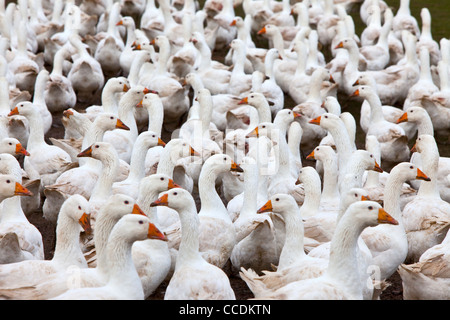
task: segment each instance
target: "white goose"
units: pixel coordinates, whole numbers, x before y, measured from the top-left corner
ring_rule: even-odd
[[[80,230],[80,223],[86,232],[90,232],[89,215],[88,217],[89,208],[88,201],[80,195],[72,195],[62,206],[58,221],[56,233],[56,244],[53,257],[49,260],[29,260],[8,264],[1,265],[0,270],[0,287],[3,289],[13,286],[21,286],[39,282],[46,278],[51,274],[61,272],[66,272],[67,268],[71,267],[80,268],[87,268],[87,264],[82,252],[79,244]]]
[[[51,299],[54,300],[72,300],[76,299],[83,300],[87,299],[92,300],[144,300],[144,294],[141,281],[132,260],[132,247],[135,241],[139,241],[147,239],[154,239],[165,240],[165,237],[148,218],[138,215],[126,215],[118,221],[111,231],[106,249],[109,262],[109,279],[105,286],[94,288],[82,288],[69,290],[62,294]]]
[[[362,231],[367,229],[369,226],[373,227],[379,224],[391,224],[395,225],[399,223],[383,209],[378,203],[370,201],[364,201],[351,204],[341,219],[332,241],[328,268],[323,275],[315,278],[296,281],[290,283],[278,289],[268,291],[264,294],[258,296],[258,299],[351,299],[363,299],[363,289],[365,284],[360,282],[356,252],[357,241]],[[240,276],[247,280],[243,274]],[[251,288],[253,283],[248,283]]]
[[[174,273],[166,289],[164,299],[168,300],[189,299],[203,300],[206,299],[222,299],[235,300],[235,295],[228,278],[224,272],[218,267],[208,262],[203,258],[200,250],[201,242],[201,216],[197,214],[195,203],[191,195],[185,189],[175,188],[166,193],[152,204],[154,206],[169,206],[177,211],[179,214],[181,222],[182,233]],[[188,274],[190,281],[186,282]]]
[[[420,37],[420,30],[417,21],[414,16],[411,15],[410,4],[410,0],[401,0],[399,8],[394,18],[393,25],[393,30],[397,38],[401,39],[401,31],[406,30],[418,38]]]
[[[422,254],[428,249],[442,242],[445,237],[450,226],[450,204],[442,199],[439,193],[438,185],[439,163],[439,153],[436,142],[432,135],[419,135],[416,141],[414,148],[420,153],[422,165],[431,181],[422,181],[418,190],[417,196],[412,199],[403,209],[402,216],[408,241],[408,252],[407,261],[412,262],[417,262]]]
[[[42,70],[37,74],[35,85],[32,103],[39,111],[43,122],[44,134],[47,134],[50,129],[52,125],[53,120],[52,115],[47,106],[45,97],[46,85],[50,79],[48,70]]]

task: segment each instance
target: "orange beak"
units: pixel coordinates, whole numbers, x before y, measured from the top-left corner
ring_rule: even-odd
[[[169,190],[175,188],[181,188],[181,186],[177,184],[171,179],[169,179],[168,188]]]
[[[389,224],[398,225],[398,221],[395,219],[390,215],[382,208],[381,207],[378,211],[378,223],[385,223]]]
[[[151,207],[158,206],[168,206],[168,195],[167,193],[165,194],[156,200],[150,205]]]
[[[308,159],[315,159],[314,154],[314,150],[305,158]]]
[[[256,128],[246,135],[246,138],[257,137],[259,137],[258,128],[257,126]]]
[[[18,154],[22,154],[26,156],[30,156],[30,154],[19,142],[17,145],[16,143],[16,148],[15,153]]]
[[[168,241],[168,239],[153,223],[149,223],[148,233],[147,235],[148,239],[153,239],[165,241]]]
[[[16,181],[14,195],[19,196],[31,196],[33,195],[31,191],[30,191],[19,183],[17,182]]]
[[[137,204],[134,204],[133,209],[131,213],[133,214],[137,214],[141,215],[146,216],[146,215],[142,210]]]
[[[359,84],[359,79],[357,79],[353,85],[354,86],[360,85]]]
[[[331,76],[333,75],[330,75],[329,80],[329,82],[334,83],[332,84],[336,83],[333,77]]]
[[[123,92],[128,92],[129,88],[130,89],[125,83],[123,87]]]
[[[367,196],[362,195],[361,197],[361,201],[370,201],[370,198]]]
[[[373,170],[378,172],[383,173],[383,170],[377,162],[375,160],[375,165],[373,169]]]
[[[300,113],[294,111],[293,113],[294,117],[295,118],[293,119],[298,118],[302,116]]]
[[[155,45],[156,44],[156,40],[154,39],[153,38],[150,42],[151,45]]]
[[[116,128],[120,129],[129,130],[131,129],[123,123],[120,119],[117,119],[116,126]]]
[[[343,42],[341,42],[334,48],[336,49],[345,47],[343,45]]]
[[[412,153],[418,152],[417,151],[416,144],[414,144],[410,151]]]
[[[146,94],[150,93],[151,92],[148,88],[144,88],[143,93]]]
[[[235,26],[236,24],[236,19],[234,19],[230,24],[230,26]]]
[[[408,120],[407,112],[403,113],[402,116],[396,121],[397,125],[398,123],[407,122]]]
[[[83,229],[87,234],[91,234],[92,233],[92,229],[90,221],[90,216],[92,215],[85,213],[83,213],[83,214],[79,220],[79,224],[81,225]]]
[[[248,104],[248,97],[243,98],[241,101],[239,101],[238,105],[247,104]]]
[[[351,93],[351,97],[359,96],[360,94],[359,89],[358,89],[354,92],[353,93],[352,95]]]
[[[258,35],[263,34],[267,33],[266,32],[266,27],[264,27],[257,32]]]
[[[199,153],[196,151],[191,147],[190,148],[190,155],[193,156],[201,156],[200,153]]]
[[[92,147],[93,146],[89,147],[77,155],[77,157],[91,157],[92,155]]]
[[[19,112],[18,107],[15,107],[15,108],[11,110],[11,112],[7,115],[10,116],[15,115],[19,115]]]
[[[230,171],[238,172],[242,172],[244,171],[239,165],[234,162],[232,162],[231,166]]]
[[[158,138],[158,146],[162,146],[165,147],[165,145],[166,145],[164,141],[163,142],[161,138]]]
[[[431,179],[424,173],[418,168],[417,169],[417,174],[416,179],[427,181],[431,181]]]
[[[116,23],[116,27],[117,26],[123,25],[123,20],[120,20],[120,21]]]
[[[63,116],[66,116],[64,117],[70,118],[70,116],[74,114],[72,110],[68,109],[63,111]]]
[[[257,213],[271,212],[273,209],[271,200],[267,201],[265,205],[264,205],[259,209],[258,209]]]
[[[143,108],[143,100],[142,100],[135,106],[138,108]]]
[[[308,122],[311,124],[320,125],[321,117],[321,116],[318,117],[313,119]]]

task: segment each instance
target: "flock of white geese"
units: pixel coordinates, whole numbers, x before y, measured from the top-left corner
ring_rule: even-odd
[[[447,144],[450,131],[450,40],[434,40],[431,33],[431,17],[428,8],[422,8],[419,22],[411,14],[408,0],[402,0],[396,13],[384,0],[203,0],[19,0],[15,2],[0,0],[0,199],[0,299],[147,299],[165,282],[164,299],[237,299],[225,269],[231,267],[246,283],[256,299],[377,299],[390,284],[388,280],[397,271],[402,279],[403,299],[450,299],[450,159],[440,156],[437,141]],[[51,259],[44,259],[43,235],[27,218],[38,210],[55,228],[56,242]],[[50,135],[59,118],[64,128],[64,137]],[[359,15],[365,26],[361,34],[355,33],[354,15]],[[348,100],[361,106],[354,114],[345,110]]]

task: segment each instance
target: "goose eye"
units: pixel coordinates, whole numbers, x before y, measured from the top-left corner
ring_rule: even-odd
[[[328,118],[327,114],[326,116],[323,117]]]
[[[413,169],[415,167],[411,166],[410,165],[410,169]]]
[[[154,138],[157,136],[153,135],[151,136]]]
[[[111,115],[110,119],[114,119],[113,115],[112,117]]]
[[[265,124],[264,126],[263,124],[262,128],[266,128]]]
[[[81,206],[78,206],[78,209],[81,210],[82,209]]]
[[[164,178],[162,177],[159,179],[162,181],[164,181]]]
[[[368,207],[369,210],[373,210],[373,207],[371,206]]]
[[[96,145],[95,148],[99,148],[99,145]]]
[[[143,224],[144,223],[143,220],[139,220],[139,224]]]
[[[128,205],[130,203],[128,202],[130,201],[126,200],[123,202]]]
[[[12,145],[11,141],[10,143],[9,141],[9,145]]]
[[[6,183],[10,184],[8,183],[12,182],[10,180],[6,180]]]
[[[228,159],[225,157],[222,159],[225,161]]]
[[[353,194],[356,196],[354,197],[358,197],[357,193]]]
[[[373,158],[373,155],[371,153],[370,157]]]
[[[279,201],[279,198],[274,199],[277,201]]]
[[[410,110],[410,111],[412,114],[414,110]]]
[[[172,194],[176,196],[176,195],[179,193],[175,192]]]

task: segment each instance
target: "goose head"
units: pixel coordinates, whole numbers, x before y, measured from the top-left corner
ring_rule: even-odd
[[[275,194],[260,208],[257,211],[257,213],[271,212],[278,213],[282,215],[287,212],[294,210],[298,210],[298,206],[296,201],[291,195],[285,194]]]
[[[232,21],[230,24],[230,26],[235,26],[239,29],[245,27],[244,20],[242,17],[238,16],[236,16]]]
[[[171,208],[177,211],[181,211],[188,207],[195,208],[195,203],[193,198],[191,194],[187,190],[180,188],[175,188],[166,192],[156,200],[150,205],[151,207],[160,206],[166,206]]]
[[[265,96],[261,93],[257,92],[253,92],[248,95],[240,100],[238,103],[239,105],[246,104],[257,107],[266,105],[268,102]]]
[[[5,175],[0,175],[0,200],[2,201],[7,198],[15,196],[32,196],[32,193],[19,182],[15,179],[14,175],[10,175],[9,174]]]
[[[12,109],[8,116],[18,115],[22,115],[26,117],[31,116],[33,116],[39,114],[39,110],[34,106],[32,102],[27,101],[23,101],[16,105],[16,107]]]
[[[319,160],[323,162],[327,159],[332,159],[332,157],[336,157],[336,153],[332,147],[330,146],[324,145],[320,145],[322,146],[317,146],[306,158],[306,159],[310,160]]]
[[[111,234],[116,234],[116,232],[124,233],[124,238],[130,241],[136,241],[141,240],[152,239],[166,241],[168,240],[164,233],[159,230],[146,216],[138,215],[125,215],[120,219],[112,229]]]
[[[122,120],[119,119],[115,114],[111,113],[100,113],[96,118],[94,122],[101,128],[106,131],[106,130],[121,129],[126,130],[130,130],[130,128],[124,124]]]
[[[117,155],[117,152],[113,145],[107,142],[96,142],[78,154],[77,157],[90,157],[99,160],[105,159],[105,157],[115,154]]]
[[[398,221],[393,218],[390,214],[383,209],[381,205],[376,202],[372,201],[358,201],[349,205],[344,215],[353,221],[358,221],[362,225],[367,227],[372,226],[376,226],[379,224],[387,224],[398,225]]]
[[[372,87],[368,85],[360,85],[353,93],[351,96],[352,97],[359,97],[366,98],[376,95],[375,89]]]
[[[105,85],[105,89],[109,90],[112,92],[116,93],[120,93],[127,92],[131,87],[131,86],[127,78],[123,77],[115,77],[117,78],[113,78],[109,79]]]
[[[422,134],[418,136],[414,145],[411,150],[411,152],[418,152],[420,153],[425,151],[426,150],[431,146],[436,145],[436,142],[433,136],[431,135],[426,134]]]
[[[80,225],[86,233],[91,233],[92,231],[90,220],[90,211],[89,202],[81,195],[76,194],[72,195],[66,199],[61,207],[60,212],[64,212],[67,216],[75,221],[80,224]]]
[[[341,107],[339,101],[333,96],[327,96],[323,102],[321,106],[324,110],[325,108],[325,112],[334,114],[339,116],[341,113]]]
[[[396,175],[400,176],[402,180],[407,181],[413,180],[415,179],[427,181],[431,181],[431,179],[422,171],[414,164],[409,162],[401,162],[392,168],[390,172],[390,175]]]
[[[145,148],[150,148],[156,146],[160,146],[164,147],[166,145],[162,140],[155,132],[151,131],[145,131],[147,132],[142,132],[138,137],[138,138],[143,144]]]
[[[271,36],[275,34],[280,31],[279,30],[278,27],[272,24],[267,24],[256,33],[259,35],[266,35],[270,37]]]
[[[208,166],[212,167],[219,172],[224,172],[228,171],[237,172],[242,172],[244,171],[238,164],[234,162],[230,156],[226,154],[217,154],[211,156],[205,161],[204,166]]]
[[[409,107],[396,122],[398,123],[407,122],[419,122],[425,117],[429,117],[428,112],[422,107],[416,106],[412,106],[414,107]]]
[[[352,188],[346,192],[343,196],[341,200],[341,208],[345,210],[349,205],[358,201],[366,201],[370,200],[367,190],[366,190],[362,188]]]
[[[156,173],[151,175],[150,175],[141,180],[140,185],[140,189],[145,190],[149,188],[153,189],[154,190],[159,193],[175,188],[182,188],[177,184],[168,176],[164,174],[160,174]]]
[[[374,155],[369,152],[366,150],[357,150],[352,154],[352,158],[356,160],[355,161],[359,162],[362,166],[368,170],[371,170],[376,171],[382,173],[383,171],[382,169],[377,162]]]
[[[27,156],[31,155],[28,152],[21,144],[17,139],[13,138],[5,138],[0,141],[0,153],[7,153],[15,156],[22,155]]]
[[[129,214],[134,214],[143,216],[147,216],[141,209],[133,198],[127,195],[123,194],[114,194],[109,197],[105,203],[101,208],[99,212],[99,216],[104,213],[113,219],[119,220],[123,216]]]
[[[336,125],[340,123],[342,123],[342,119],[337,115],[329,113],[324,113],[324,114],[309,121],[310,124],[313,124],[318,125],[322,127],[327,130],[331,127]]]

